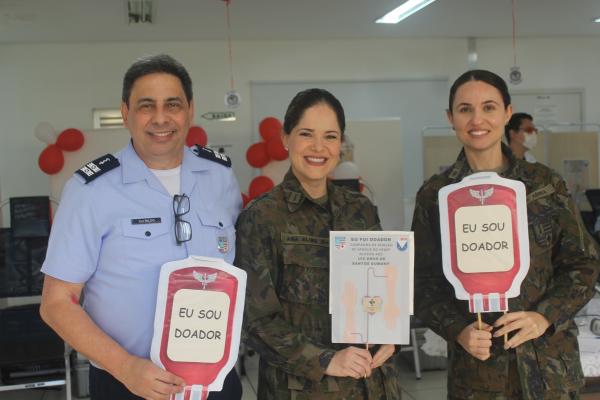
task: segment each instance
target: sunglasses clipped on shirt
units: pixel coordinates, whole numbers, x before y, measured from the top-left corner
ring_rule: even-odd
[[[190,211],[190,202],[189,197],[185,194],[180,195],[174,195],[173,200],[173,209],[175,217],[175,237],[177,245],[180,245],[192,239],[192,228],[190,223],[182,218],[186,214]]]

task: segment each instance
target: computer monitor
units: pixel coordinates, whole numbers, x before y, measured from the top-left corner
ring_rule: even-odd
[[[16,197],[10,198],[10,216],[12,233],[15,238],[23,238],[48,237],[50,230],[50,202],[48,196],[31,196],[29,197]]]

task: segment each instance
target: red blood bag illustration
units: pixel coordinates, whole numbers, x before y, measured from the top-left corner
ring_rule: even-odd
[[[220,259],[193,256],[186,259],[167,263],[162,267],[159,281],[153,340],[151,350],[152,361],[156,364],[184,379],[187,385],[185,392],[176,396],[175,400],[194,399],[205,399],[210,391],[220,391],[226,376],[236,363],[238,354],[245,295],[246,273]]]
[[[500,312],[508,310],[508,298],[519,296],[520,286],[528,271],[530,261],[525,187],[522,182],[503,178],[492,172],[482,172],[465,177],[461,182],[443,187],[438,194],[440,217],[443,268],[445,276],[454,287],[457,299],[469,300],[469,308],[471,312]]]

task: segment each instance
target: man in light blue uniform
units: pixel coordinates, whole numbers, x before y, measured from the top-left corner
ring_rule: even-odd
[[[168,399],[170,394],[180,392],[185,384],[182,379],[156,366],[149,360],[158,280],[160,268],[164,263],[194,255],[220,257],[232,264],[235,252],[235,222],[241,206],[241,195],[228,158],[198,145],[188,150],[184,141],[195,112],[190,78],[184,67],[168,55],[141,58],[130,67],[124,78],[122,110],[124,121],[131,134],[131,143],[114,157],[108,154],[83,166],[66,184],[52,229],[48,252],[42,270],[46,274],[41,309],[43,319],[78,351],[86,355],[93,363],[90,374],[90,392],[92,399]],[[223,391],[211,393],[209,399],[240,399],[241,386],[234,369],[227,377]],[[85,294],[82,308],[79,304],[81,293]]]

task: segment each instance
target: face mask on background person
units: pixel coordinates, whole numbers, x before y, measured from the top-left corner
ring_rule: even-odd
[[[532,150],[537,144],[537,135],[534,131],[533,133],[524,133],[524,137],[523,146],[530,150]]]

